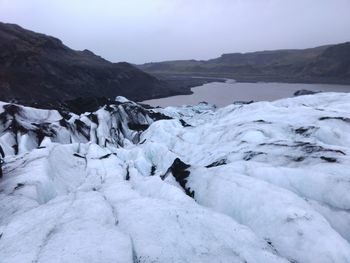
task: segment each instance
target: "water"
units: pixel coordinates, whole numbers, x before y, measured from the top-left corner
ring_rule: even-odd
[[[228,81],[224,83],[215,82],[192,88],[193,94],[189,95],[182,95],[144,101],[142,102],[154,106],[159,106],[164,107],[169,106],[192,105],[204,101],[215,104],[220,107],[228,105],[236,101],[272,101],[274,100],[293,96],[294,92],[302,89],[315,91],[334,92],[350,92],[350,85],[320,84],[303,84],[281,83],[243,83]]]

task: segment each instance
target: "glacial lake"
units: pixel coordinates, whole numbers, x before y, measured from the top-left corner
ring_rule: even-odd
[[[244,83],[229,81],[225,82],[214,82],[205,84],[191,89],[194,93],[190,95],[181,95],[158,99],[149,100],[141,102],[154,106],[158,106],[165,107],[170,106],[193,105],[205,101],[217,105],[219,108],[230,104],[236,101],[271,101],[288,97],[292,97],[295,92],[302,89],[314,91],[333,92],[350,92],[350,85],[320,84],[306,84],[284,83]]]

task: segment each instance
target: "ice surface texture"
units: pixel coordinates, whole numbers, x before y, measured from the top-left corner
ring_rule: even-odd
[[[204,103],[194,106],[173,107],[152,109],[119,97],[115,105],[107,106],[95,112],[79,115],[46,110],[41,110],[4,103],[0,103],[0,143],[7,154],[3,177],[0,181],[0,263],[53,262],[246,262],[350,263],[350,95],[338,93],[323,93],[276,101],[232,105],[219,109]]]

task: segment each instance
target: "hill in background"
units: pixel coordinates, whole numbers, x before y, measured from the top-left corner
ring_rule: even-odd
[[[74,104],[103,104],[109,99],[113,100],[117,96],[125,96],[136,101],[173,95],[182,93],[163,81],[142,71],[129,63],[112,63],[87,50],[81,51],[72,50],[56,38],[24,29],[17,25],[0,23],[0,101],[14,101],[26,105],[33,105],[41,107],[55,107],[59,104],[70,102],[74,99]]]
[[[287,50],[265,51],[246,53],[239,53],[223,54],[221,57],[205,61],[191,60],[168,61],[155,63],[147,63],[139,66],[139,68],[149,73],[156,74],[160,76],[171,75],[189,75],[233,78],[239,81],[271,81],[292,82],[315,83],[329,83],[350,84],[350,42],[341,44],[324,46],[314,48],[299,50]]]

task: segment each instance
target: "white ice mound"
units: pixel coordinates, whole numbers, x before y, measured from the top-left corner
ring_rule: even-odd
[[[117,96],[115,100],[117,102],[123,103],[128,102],[129,102],[129,100],[123,96]]]
[[[189,107],[158,109],[145,108],[133,102],[126,100],[80,116],[7,104],[0,104],[0,143],[7,154],[3,177],[0,181],[0,262],[209,262],[252,262],[345,263],[350,261],[350,94],[322,93],[277,101],[234,105],[219,109],[206,104]]]

